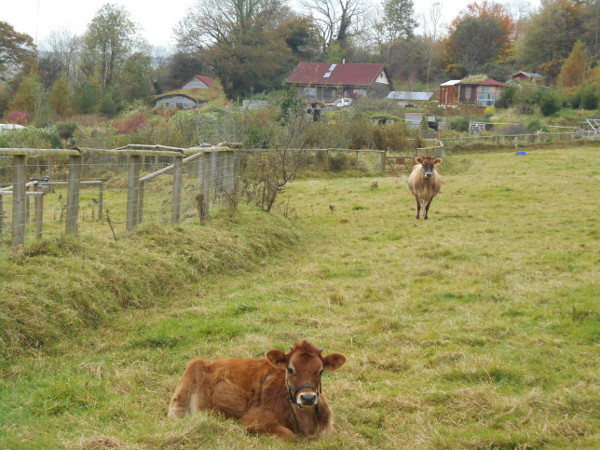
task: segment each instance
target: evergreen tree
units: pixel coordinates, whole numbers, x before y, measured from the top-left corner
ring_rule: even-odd
[[[577,41],[574,46],[569,56],[562,66],[558,79],[560,85],[567,88],[575,88],[583,83],[588,62],[588,56],[585,44],[581,41]]]
[[[61,73],[60,75],[53,85],[50,91],[48,100],[50,106],[58,116],[63,117],[69,114],[71,110],[70,94],[70,90],[65,73]]]

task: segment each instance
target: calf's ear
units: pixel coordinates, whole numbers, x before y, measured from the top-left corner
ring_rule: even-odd
[[[268,361],[274,366],[278,368],[285,369],[287,366],[287,358],[285,353],[280,350],[276,349],[271,349],[265,355]]]
[[[334,353],[327,356],[323,359],[323,368],[326,370],[332,371],[336,370],[342,366],[347,360],[345,356],[338,353]]]
[[[422,157],[416,157],[415,160],[415,162],[419,164],[423,163],[423,161]]]
[[[439,165],[443,164],[442,163],[442,159],[438,158],[437,157],[434,161],[434,164]]]

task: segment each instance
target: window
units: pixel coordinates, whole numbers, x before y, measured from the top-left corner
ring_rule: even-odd
[[[485,107],[494,106],[495,104],[495,93],[491,92],[489,87],[484,86],[478,94],[477,97],[477,102],[479,106]]]

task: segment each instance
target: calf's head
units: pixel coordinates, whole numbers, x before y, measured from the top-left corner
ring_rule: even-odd
[[[435,158],[427,156],[423,157],[418,157],[414,159],[417,164],[421,164],[423,172],[425,178],[431,178],[435,169],[435,165],[441,165],[442,161],[440,158]]]
[[[322,357],[322,349],[317,348],[309,342],[305,341],[292,346],[287,354],[280,350],[274,349],[267,351],[266,357],[274,367],[286,370],[286,382],[290,401],[300,407],[318,405],[318,397],[321,391],[321,376],[325,370],[335,371],[346,362],[346,358],[343,354],[335,353]]]

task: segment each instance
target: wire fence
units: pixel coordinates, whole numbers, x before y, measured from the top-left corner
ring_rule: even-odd
[[[144,222],[175,223],[195,215],[204,220],[209,217],[211,206],[227,202],[227,192],[234,189],[235,160],[234,151],[227,147],[194,148],[183,149],[154,146],[131,145],[120,149],[109,150],[81,148],[76,150],[34,149],[0,149],[0,245],[22,250],[26,241],[66,234],[90,234],[114,238]]]
[[[594,137],[586,134],[581,131],[574,131],[570,132],[540,132],[525,134],[516,134],[478,135],[459,136],[448,138],[441,138],[447,148],[462,146],[488,145],[501,146],[514,146],[515,143],[522,144],[546,144],[556,142],[567,142],[582,139],[589,139]]]
[[[72,150],[44,149],[0,148],[0,250],[7,247],[21,252],[26,244],[42,238],[89,234],[99,237],[118,239],[142,223],[174,224],[195,217],[202,221],[208,219],[212,208],[232,204],[238,195],[236,180],[243,176],[249,160],[253,155],[281,151],[276,149],[264,150],[233,149],[227,146],[181,148],[153,145],[131,144],[117,149],[76,148]],[[327,170],[332,170],[336,156],[345,153],[355,167],[363,166],[368,172],[384,173],[386,151],[380,150],[329,149],[288,149],[307,156],[313,165],[319,165]]]

